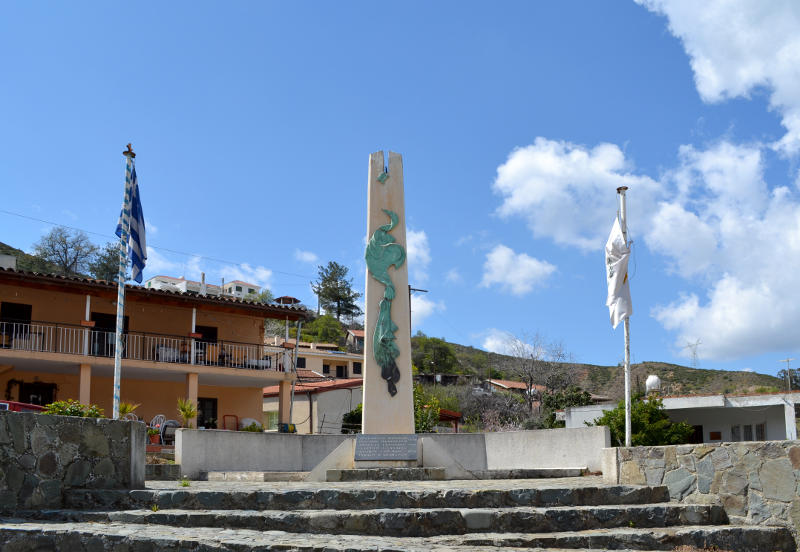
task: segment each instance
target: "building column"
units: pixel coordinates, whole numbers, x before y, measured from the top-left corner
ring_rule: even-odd
[[[82,404],[87,405],[91,404],[91,365],[81,363],[79,369],[79,402]]]
[[[197,408],[198,390],[198,379],[199,377],[197,373],[187,373],[186,378],[185,395],[187,400],[191,401]]]
[[[279,383],[279,401],[278,420],[279,424],[287,423],[291,423],[290,414],[291,404],[292,382],[285,380],[280,382]]]
[[[785,400],[784,410],[786,433],[786,440],[797,440],[797,430],[795,418],[795,405],[791,402]]]

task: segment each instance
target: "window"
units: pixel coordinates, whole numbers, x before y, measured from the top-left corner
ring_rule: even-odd
[[[756,438],[757,441],[762,441],[766,440],[765,422],[760,424],[756,424],[755,428]]]
[[[322,370],[323,372],[323,374],[329,374],[330,372],[330,365],[326,364],[323,364]]]
[[[347,366],[343,366],[339,365],[340,366],[336,366],[336,377],[339,378],[346,378],[347,376]]]
[[[195,325],[195,333],[198,333],[202,335],[201,340],[205,342],[209,342],[213,343],[218,341],[218,331],[217,327]]]
[[[270,430],[277,430],[279,418],[278,417],[278,411],[268,411],[263,413],[263,425],[265,429]]]
[[[751,425],[746,425],[744,426],[743,427],[743,440],[746,441],[753,441],[753,426]]]
[[[297,368],[306,368],[306,359],[303,357],[298,357],[297,360]]]
[[[256,293],[256,290],[252,289],[253,288],[248,288],[248,293],[253,294],[251,293]]]
[[[235,288],[235,289],[237,292],[241,292],[242,291],[242,287],[237,285]]]
[[[736,442],[741,441],[741,426],[739,425],[733,425],[731,428],[731,441]]]
[[[362,363],[360,362],[354,362],[353,365],[353,374],[361,374],[362,372]]]

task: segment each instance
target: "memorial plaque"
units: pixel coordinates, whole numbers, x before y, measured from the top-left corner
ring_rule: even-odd
[[[356,443],[354,461],[385,460],[418,460],[417,445],[417,435],[393,434],[360,434],[356,436]]]

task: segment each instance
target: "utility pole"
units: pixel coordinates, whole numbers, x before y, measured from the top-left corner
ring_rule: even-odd
[[[414,288],[410,285],[408,286],[409,304],[409,335],[411,335],[411,298],[412,292],[418,292],[427,293],[428,291],[429,290]]]
[[[792,387],[791,386],[791,375],[790,362],[796,359],[792,358],[786,358],[788,359],[779,360],[779,362],[786,362],[787,367],[786,370],[786,377],[787,391],[791,391]]]

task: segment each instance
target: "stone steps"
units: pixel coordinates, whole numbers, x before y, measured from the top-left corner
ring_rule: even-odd
[[[220,510],[190,511],[179,509],[114,511],[110,512],[63,510],[31,512],[30,516],[40,520],[164,525],[180,527],[212,527],[315,534],[376,535],[398,537],[426,537],[484,532],[546,533],[597,529],[663,527],[682,525],[707,525],[727,523],[727,518],[721,506],[666,504],[653,505],[594,506],[542,508],[526,507],[481,509],[476,508],[341,510],[300,510],[292,511]]]
[[[597,552],[601,550],[640,551],[672,550],[683,545],[749,552],[790,552],[796,549],[789,529],[749,526],[724,526],[720,527],[690,526],[662,529],[635,528],[540,534],[473,534],[422,538],[416,537],[391,537],[290,533],[239,529],[197,528],[121,523],[64,523],[0,520],[0,542],[4,543],[3,552],[38,550],[60,550],[74,552],[125,551],[148,552],[152,551],[191,552],[294,550],[299,552],[368,551],[388,551],[426,552],[452,550],[464,552],[526,550],[530,552]]]
[[[245,490],[219,490],[220,482],[213,490],[199,485],[172,489],[114,490],[74,490],[65,492],[65,508],[72,509],[105,510],[149,509],[155,504],[161,509],[212,510],[282,510],[327,509],[349,510],[391,508],[496,508],[525,506],[540,507],[645,504],[663,503],[670,500],[667,488],[624,485],[609,486],[596,483],[585,478],[575,478],[582,483],[586,480],[585,486],[575,485],[532,486],[524,482],[500,488],[453,488],[448,485],[430,488],[396,483],[369,487],[352,485],[287,483],[285,487],[266,490],[255,484]]]

